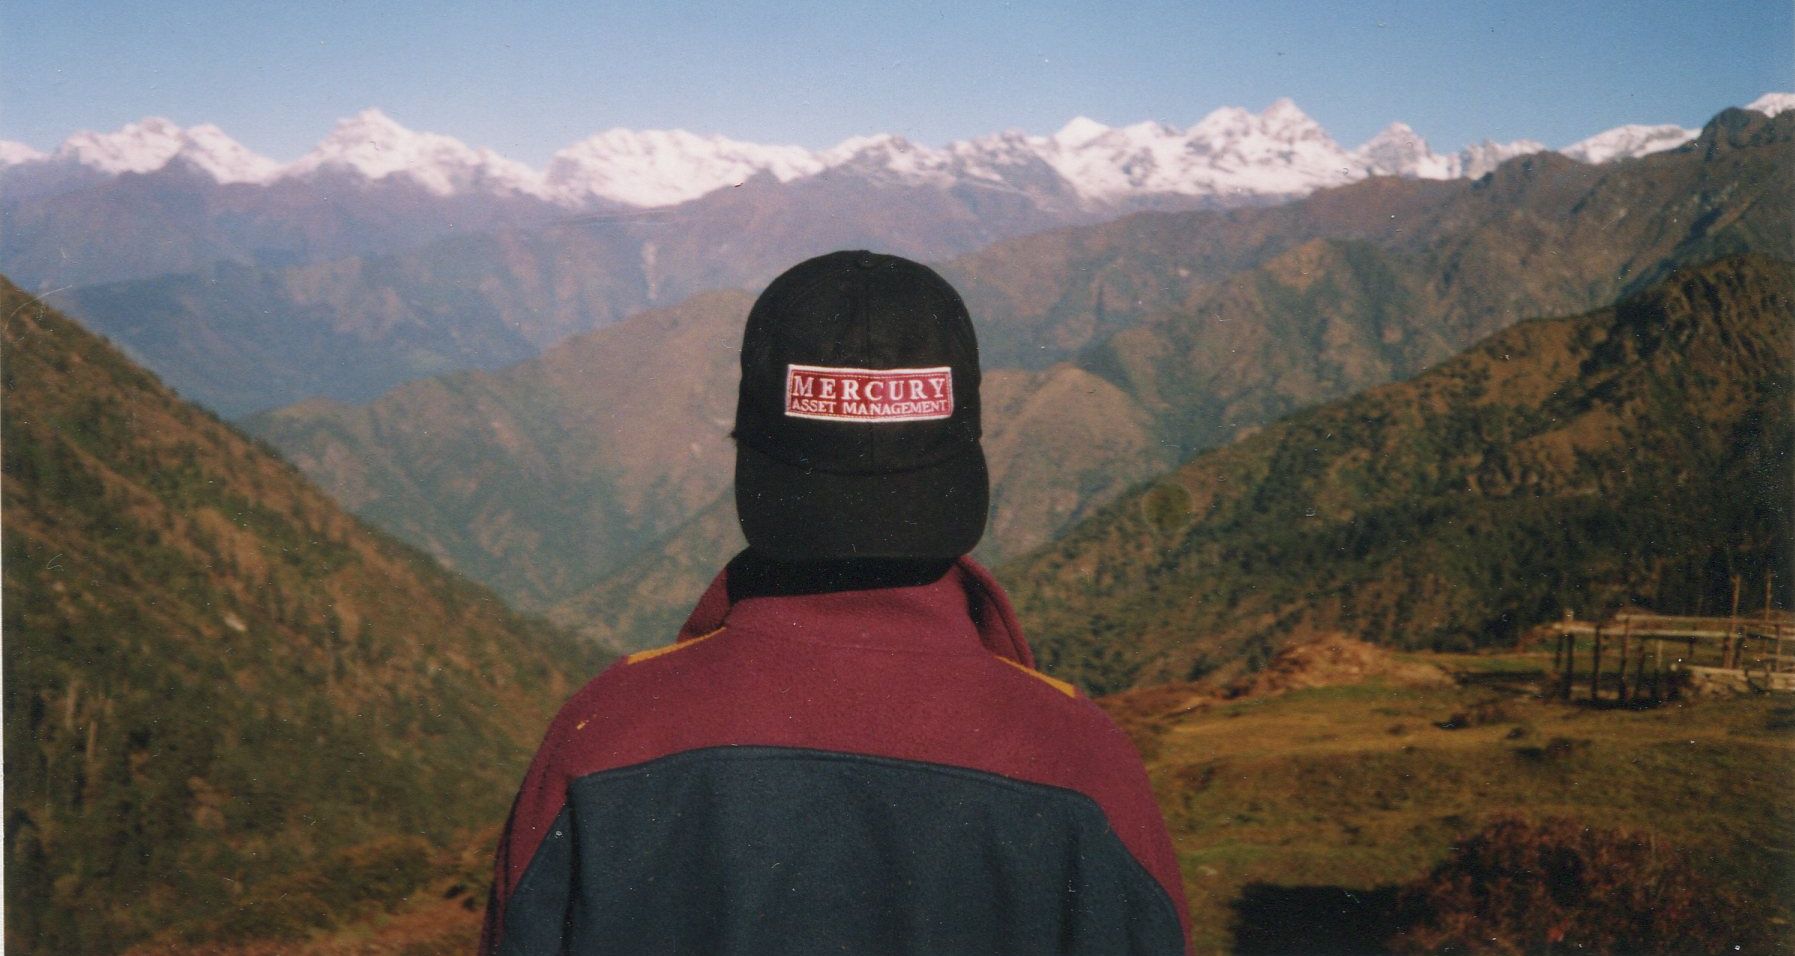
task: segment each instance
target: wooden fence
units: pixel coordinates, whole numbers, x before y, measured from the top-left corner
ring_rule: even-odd
[[[1768,611],[1749,617],[1694,617],[1622,612],[1598,622],[1577,621],[1569,615],[1557,625],[1554,652],[1555,696],[1569,700],[1586,684],[1589,700],[1625,703],[1664,700],[1694,682],[1716,683],[1763,691],[1795,691],[1795,615]]]

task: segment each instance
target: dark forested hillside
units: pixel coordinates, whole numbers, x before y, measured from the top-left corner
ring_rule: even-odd
[[[1189,677],[1229,662],[1262,660],[1287,638],[1329,629],[1399,646],[1460,648],[1513,641],[1522,630],[1571,610],[1586,618],[1631,602],[1670,612],[1718,611],[1736,573],[1755,581],[1791,562],[1791,362],[1795,357],[1795,291],[1787,262],[1743,256],[1677,272],[1642,295],[1585,316],[1520,323],[1417,378],[1294,415],[1236,443],[1205,454],[1105,508],[1050,547],[1001,569],[1049,667],[1098,691]],[[1786,602],[1790,584],[1782,574],[1774,584]]]
[[[270,452],[172,393],[105,343],[7,284],[0,284],[4,361],[6,949],[18,953],[107,953],[149,936],[279,936],[377,910],[427,878],[431,854],[500,819],[547,717],[598,660],[562,635],[511,614],[491,593],[449,575],[417,552],[361,525]]]

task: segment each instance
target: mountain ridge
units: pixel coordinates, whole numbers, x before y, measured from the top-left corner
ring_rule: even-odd
[[[1085,200],[1114,200],[1121,194],[1158,191],[1196,195],[1242,189],[1272,195],[1300,194],[1369,174],[1435,178],[1476,178],[1511,156],[1548,149],[1536,140],[1472,144],[1455,154],[1437,155],[1408,125],[1395,121],[1359,147],[1345,150],[1288,98],[1280,98],[1258,114],[1231,105],[1216,109],[1185,131],[1152,121],[1114,128],[1080,115],[1046,136],[1003,131],[934,148],[882,134],[856,136],[821,150],[753,143],[677,130],[607,129],[557,151],[542,171],[441,134],[413,132],[373,106],[341,121],[313,150],[287,164],[254,153],[210,123],[184,129],[161,117],[147,117],[110,134],[80,131],[47,155],[20,143],[0,142],[0,167],[77,165],[105,174],[148,173],[180,158],[209,173],[218,183],[268,183],[336,168],[373,180],[404,175],[440,196],[472,187],[528,195],[578,210],[594,198],[640,208],[674,205],[766,172],[783,182],[858,162],[913,176],[950,171],[955,178],[1006,181],[999,167],[1031,159],[1045,162]],[[1560,151],[1592,163],[1680,146],[1698,132],[1674,126],[1629,124],[1594,134]],[[1787,106],[1788,94],[1770,93],[1745,106],[1774,115]],[[1282,167],[1295,175],[1254,180],[1243,171]],[[1204,172],[1178,155],[1215,160]]]
[[[411,131],[375,108],[340,121],[315,149],[285,165],[255,154],[209,123],[187,128],[153,116],[111,133],[77,132],[50,154],[0,140],[0,211],[10,224],[0,235],[0,271],[39,291],[205,270],[222,261],[269,268],[416,249],[436,239],[667,211],[684,217],[708,215],[701,204],[746,187],[765,204],[790,206],[795,191],[824,217],[861,219],[867,245],[909,245],[930,259],[960,254],[997,239],[1144,210],[1236,206],[1279,202],[1371,176],[1474,178],[1516,155],[1546,149],[1535,141],[1473,144],[1453,155],[1437,154],[1409,128],[1397,123],[1355,149],[1345,150],[1294,104],[1281,99],[1260,113],[1224,106],[1183,131],[1153,121],[1112,128],[1080,116],[1045,137],[1010,130],[932,148],[888,134],[857,136],[824,150],[755,144],[679,131],[610,130],[561,149],[542,171],[441,134]],[[1610,161],[1674,145],[1667,126],[1646,134],[1611,129],[1565,150],[1583,158]],[[917,241],[918,224],[977,232],[972,241]],[[828,198],[845,183],[880,209]],[[1775,113],[1788,97],[1771,93],[1751,105]],[[908,242],[885,232],[907,219]]]
[[[996,364],[1043,368],[1156,309],[1175,306],[1198,285],[1282,251],[1297,237],[1318,234],[1366,238],[1408,254],[1435,255],[1413,241],[1440,229],[1443,214],[1469,221],[1516,197],[1533,205],[1514,214],[1539,218],[1538,224],[1491,222],[1515,237],[1514,256],[1534,255],[1543,275],[1564,274],[1565,265],[1533,250],[1567,212],[1531,195],[1555,183],[1570,203],[1577,183],[1594,183],[1635,163],[1647,169],[1673,168],[1694,144],[1635,160],[1590,167],[1551,153],[1516,159],[1474,182],[1374,178],[1312,194],[1294,205],[1188,212],[1145,212],[1107,226],[1070,226],[1027,196],[980,188],[879,185],[838,170],[783,184],[766,175],[665,212],[613,216],[440,239],[412,252],[265,268],[222,262],[196,273],[75,288],[56,294],[57,304],[117,341],[189,396],[227,415],[240,416],[317,395],[364,401],[400,382],[460,368],[493,369],[525,358],[568,336],[714,288],[756,288],[797,260],[839,248],[876,248],[954,269],[1002,269],[1000,251],[1056,244],[1090,245],[1089,237],[1185,230],[1198,251],[1161,273],[1149,268],[1156,251],[1134,264],[1099,254],[1102,276],[1040,315],[1024,301],[1058,285],[1062,276],[1015,276],[1001,288],[968,286],[977,308],[996,310],[1006,328],[986,345]],[[138,236],[120,224],[106,241],[119,243],[115,264],[177,248],[192,232]],[[1650,203],[1673,203],[1695,224],[1721,196],[1695,192],[1639,198],[1613,215],[1637,219],[1656,214]],[[1739,137],[1781,136],[1787,120],[1736,110]],[[52,216],[55,229],[98,228],[107,206]],[[344,197],[344,206],[366,214],[382,207]],[[1578,238],[1594,247],[1610,246],[1594,228]],[[1020,232],[1040,237],[1014,247],[1002,245]],[[1719,237],[1731,229],[1718,221],[1707,228]],[[1478,281],[1479,272],[1460,270],[1462,280]],[[1589,304],[1569,297],[1567,309]]]
[[[1607,169],[1559,158],[1516,160],[1475,184],[1375,180],[1312,196],[1295,206],[1230,212],[1160,213],[1003,243],[942,267],[973,312],[987,369],[987,444],[994,480],[994,514],[980,557],[1001,561],[1050,539],[1132,482],[1293,411],[1418,371],[1520,318],[1593,309],[1680,264],[1753,247],[1795,256],[1780,231],[1792,203],[1778,169],[1787,167],[1792,119],[1741,113],[1704,133],[1706,145]],[[505,594],[619,648],[654,642],[740,540],[729,514],[727,422],[744,295],[730,315],[711,315],[713,343],[700,351],[660,348],[625,322],[612,333],[634,363],[662,370],[669,383],[704,382],[714,426],[676,480],[691,509],[603,556],[554,557],[472,542],[465,529],[489,525],[604,541],[598,523],[581,532],[563,516],[545,525],[531,503],[558,499],[597,471],[589,464],[557,480],[516,479],[493,486],[391,479],[374,491],[396,515],[419,515],[453,500],[491,514],[438,525],[429,540],[462,542],[449,556],[464,569],[488,562],[506,570]],[[383,399],[326,416],[303,407],[256,418],[251,427],[291,453],[327,488],[360,496],[370,491],[350,476],[358,460],[377,460],[396,477],[415,470],[406,461],[465,462],[470,475],[511,454],[473,427],[453,427],[434,412]],[[591,411],[567,418],[565,442],[597,448],[613,392],[594,375],[576,389]],[[518,591],[515,581],[532,561],[591,573],[584,589]],[[534,415],[526,390],[544,377],[515,371],[506,415]],[[384,443],[344,437],[336,414],[383,423]],[[664,427],[669,447],[685,447],[697,417]],[[407,425],[414,419],[433,423],[427,439]]]
[[[1227,188],[1282,194],[1340,182],[1341,161],[1353,158],[1288,99],[1280,99],[1258,115],[1233,106],[1218,109],[1186,131],[1151,122],[1112,128],[1080,116],[1052,135],[1040,136],[1003,132],[933,148],[887,134],[855,136],[824,150],[758,144],[676,130],[608,130],[587,137],[555,153],[543,172],[441,134],[413,132],[373,107],[340,121],[317,147],[285,165],[252,152],[208,123],[186,130],[161,117],[149,117],[111,133],[78,132],[47,156],[13,142],[0,152],[0,173],[53,173],[74,165],[106,175],[152,172],[179,158],[210,174],[220,183],[266,184],[337,168],[373,182],[394,176],[411,179],[439,196],[476,187],[527,195],[578,211],[595,198],[643,209],[674,205],[766,172],[783,182],[854,164],[908,178],[1006,181],[1001,167],[1038,159],[1064,178],[1082,199],[1093,202],[1143,190],[1206,195]],[[1302,172],[1256,184],[1242,171],[1277,166]],[[1177,161],[1180,153],[1216,159],[1206,173]],[[1313,155],[1295,156],[1293,147]]]
[[[1520,631],[1571,611],[1590,618],[1625,603],[1688,613],[1720,606],[1729,569],[1755,574],[1790,560],[1788,461],[1794,453],[1787,403],[1795,297],[1790,261],[1749,255],[1680,270],[1634,298],[1581,316],[1522,321],[1418,376],[1291,416],[1187,462],[1111,503],[1046,548],[999,568],[1048,668],[1097,692],[1178,680],[1265,656],[1284,640],[1338,630],[1387,645],[1457,649],[1515,640]]]

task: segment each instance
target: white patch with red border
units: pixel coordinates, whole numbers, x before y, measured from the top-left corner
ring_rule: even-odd
[[[951,367],[871,370],[789,364],[785,387],[785,415],[790,417],[862,423],[893,423],[948,419],[954,411]]]

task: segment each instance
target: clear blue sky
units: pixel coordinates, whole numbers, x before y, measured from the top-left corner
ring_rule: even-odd
[[[1392,120],[1405,120],[1443,152],[1479,139],[1535,138],[1555,147],[1627,121],[1698,125],[1721,108],[1795,86],[1795,5],[1788,0],[1651,2],[1397,2],[953,2],[466,2],[462,0],[163,2],[0,0],[0,136],[47,150],[78,129],[109,130],[150,114],[188,125],[210,121],[255,150],[285,162],[307,151],[340,118],[376,105],[413,129],[442,132],[540,167],[554,150],[606,127],[679,128],[754,141],[825,147],[857,133],[894,132],[933,146],[1010,127],[1045,134],[1080,113],[1113,125],[1153,119],[1185,127],[1220,105],[1261,108],[1287,95],[1350,148]]]

